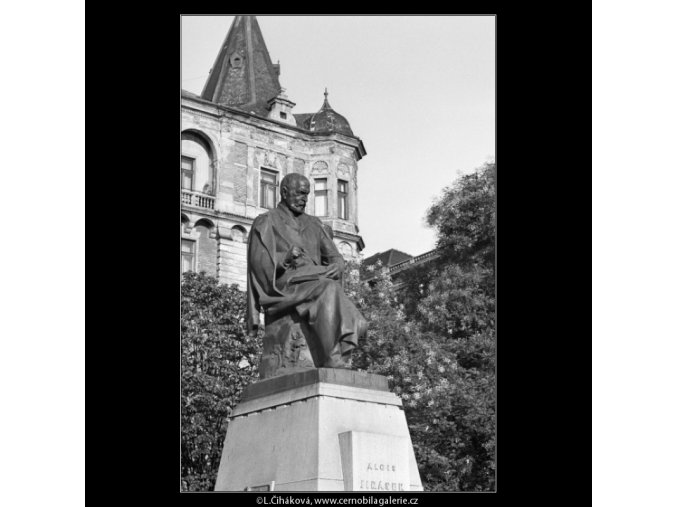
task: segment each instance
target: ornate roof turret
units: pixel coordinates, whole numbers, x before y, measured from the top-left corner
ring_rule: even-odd
[[[236,16],[221,47],[202,92],[201,97],[212,102],[233,107],[262,116],[268,116],[269,101],[277,97],[281,90],[278,78],[280,70],[279,63],[273,64],[263,39],[261,31],[255,16]]]
[[[325,87],[325,97],[324,102],[320,110],[316,113],[312,115],[306,120],[307,124],[306,128],[311,131],[322,132],[336,132],[352,136],[354,135],[346,118],[333,110],[328,101],[328,92]]]

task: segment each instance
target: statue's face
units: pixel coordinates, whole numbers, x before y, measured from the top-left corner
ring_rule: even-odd
[[[282,199],[290,210],[296,215],[304,213],[310,189],[309,181],[304,178],[303,179],[293,180],[289,186],[289,187],[282,189]]]

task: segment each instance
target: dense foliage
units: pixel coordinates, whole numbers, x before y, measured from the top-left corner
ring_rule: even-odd
[[[395,292],[389,276],[378,267],[371,286],[352,280],[351,293],[370,322],[368,341],[358,353],[357,365],[365,370],[389,376],[394,389],[402,398],[424,487],[430,491],[493,491],[495,482],[495,309],[494,255],[495,229],[495,164],[489,162],[473,173],[460,178],[451,186],[446,188],[427,214],[428,223],[437,229],[439,259],[397,275],[404,288]]]
[[[258,379],[257,369],[261,351],[260,340],[249,337],[246,332],[245,315],[246,296],[234,286],[218,285],[216,279],[207,275],[189,272],[184,275],[181,291],[181,452],[182,490],[193,491],[213,491],[227,427],[226,419],[239,400],[243,388]]]
[[[450,339],[426,330],[423,324],[407,317],[388,273],[382,272],[377,275],[374,286],[353,279],[347,286],[349,293],[355,300],[370,324],[367,338],[355,354],[354,365],[366,371],[387,376],[394,392],[401,396],[423,484],[426,491],[485,491],[494,489],[494,460],[495,438],[494,403],[495,396],[494,365],[494,348],[492,336],[482,335],[468,339]]]
[[[428,224],[436,228],[438,233],[437,246],[449,261],[462,264],[477,262],[487,266],[493,266],[495,247],[495,232],[496,166],[493,161],[485,164],[472,173],[461,176],[454,184],[444,189],[442,195],[429,209],[426,217]]]

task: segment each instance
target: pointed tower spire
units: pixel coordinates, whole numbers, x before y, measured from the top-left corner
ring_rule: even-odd
[[[273,65],[255,16],[236,16],[229,30],[208,77],[201,95],[202,98],[216,103],[240,108],[245,111],[267,116],[268,101],[280,94],[281,87],[278,79],[279,71],[279,64]]]
[[[324,97],[325,95],[325,97],[323,105],[321,108],[321,110],[330,109],[332,109],[328,101],[328,94],[327,87],[325,87]]]

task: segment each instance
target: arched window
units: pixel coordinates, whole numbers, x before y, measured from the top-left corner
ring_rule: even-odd
[[[196,271],[195,260],[195,241],[187,237],[183,237],[183,235],[189,236],[190,230],[190,222],[188,217],[182,213],[181,216],[181,232],[182,236],[181,241],[181,272]]]
[[[217,259],[218,243],[216,239],[211,237],[211,232],[215,226],[207,220],[199,220],[195,226],[195,231],[197,235],[197,267],[195,270],[199,272],[205,271],[209,275],[216,276],[217,272]]]
[[[182,132],[181,139],[181,185],[183,189],[195,192],[199,192],[214,196],[215,190],[214,167],[215,162],[215,158],[209,145],[206,140],[199,135],[191,131]]]
[[[188,239],[181,239],[181,272],[196,271],[195,262],[195,241]]]
[[[245,229],[241,226],[236,225],[231,228],[231,236],[233,241],[241,243],[245,243],[247,240],[247,233]]]

